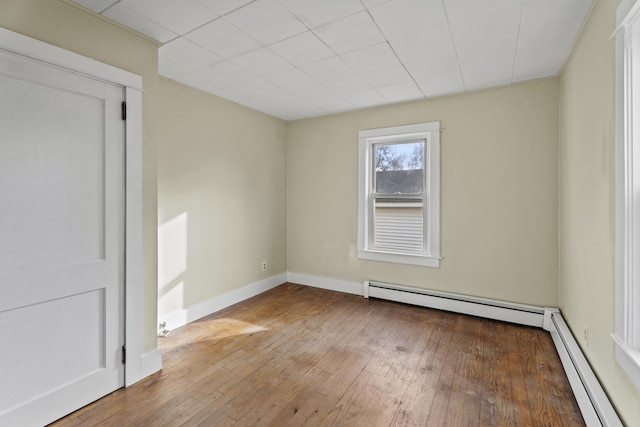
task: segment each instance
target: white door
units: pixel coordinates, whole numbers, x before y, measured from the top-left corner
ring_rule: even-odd
[[[0,426],[44,425],[124,385],[122,350],[124,342],[124,204],[123,152],[124,126],[121,115],[123,88],[40,62],[0,50]]]

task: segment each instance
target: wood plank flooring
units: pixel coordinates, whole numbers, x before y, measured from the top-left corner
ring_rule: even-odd
[[[585,425],[550,337],[542,330],[472,317],[290,284],[285,284],[251,299],[173,331],[158,342],[163,351],[163,370],[133,386],[115,392],[51,425],[56,427],[77,426],[466,426],[580,426]]]

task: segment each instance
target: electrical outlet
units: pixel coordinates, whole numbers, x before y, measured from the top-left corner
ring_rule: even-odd
[[[588,348],[589,346],[589,330],[588,325],[585,324],[584,326],[583,333],[583,338],[585,343]]]
[[[261,268],[263,272],[264,271],[267,271],[267,263],[268,262],[264,261],[263,260]]]

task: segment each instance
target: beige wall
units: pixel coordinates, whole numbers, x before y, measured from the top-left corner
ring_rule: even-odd
[[[555,306],[557,302],[557,174],[558,80],[552,79],[456,96],[293,122],[289,124],[287,133],[288,155],[288,271],[358,282],[369,279],[530,304]],[[357,138],[358,130],[439,120],[444,129],[441,139],[441,190],[442,266],[438,269],[358,260],[355,255],[357,215]]]
[[[561,77],[559,181],[559,305],[565,318],[619,413],[629,425],[640,425],[640,393],[627,378],[614,359],[614,345],[610,335],[614,330],[614,247],[615,225],[614,221],[615,115],[615,40],[608,40],[615,28],[615,11],[619,1],[600,0]],[[585,325],[589,327],[589,344],[582,338]]]
[[[159,316],[187,308],[221,294],[286,271],[286,167],[285,122],[165,79],[160,79],[158,150],[159,256],[160,260],[159,289]],[[267,261],[268,271],[261,272],[261,261]]]
[[[144,254],[143,277],[143,353],[156,348],[157,264],[156,156],[155,125],[157,98],[157,45],[153,42],[143,38],[110,23],[94,14],[82,10],[63,1],[49,0],[0,0],[0,26],[13,31],[126,70],[142,76],[145,93],[143,97],[143,139],[144,233],[143,248]]]

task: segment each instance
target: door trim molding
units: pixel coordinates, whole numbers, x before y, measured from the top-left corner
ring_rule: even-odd
[[[78,54],[14,32],[0,27],[0,50],[7,51],[58,67],[121,86],[124,90],[124,97],[127,103],[127,119],[125,127],[125,302],[125,339],[127,347],[128,361],[125,367],[125,386],[131,385],[151,373],[148,368],[143,369],[142,337],[142,315],[143,311],[142,284],[143,245],[142,236],[142,77],[132,73]]]

